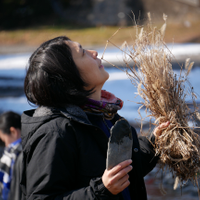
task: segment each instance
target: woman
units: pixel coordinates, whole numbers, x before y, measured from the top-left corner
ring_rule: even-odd
[[[122,101],[109,92],[101,91],[103,85],[109,77],[100,60],[96,51],[83,49],[79,43],[71,41],[68,37],[58,37],[44,43],[34,52],[29,61],[29,66],[25,80],[25,93],[29,101],[39,107],[35,110],[25,111],[22,116],[22,132],[23,162],[21,183],[24,199],[30,200],[35,199],[74,199],[86,200],[97,199],[103,200],[118,199],[122,200],[137,199],[143,200],[147,198],[143,177],[154,167],[158,159],[154,154],[152,143],[147,138],[143,137],[137,138],[136,130],[132,127],[133,141],[133,147],[132,160],[127,160],[117,165],[110,170],[106,170],[106,156],[108,140],[110,129],[120,117],[117,112],[122,106]],[[164,124],[163,127],[168,125]]]

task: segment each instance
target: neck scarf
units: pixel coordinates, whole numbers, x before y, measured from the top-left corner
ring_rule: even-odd
[[[115,96],[115,95],[111,93],[104,90],[102,90],[101,93],[101,99],[102,100],[98,101],[92,99],[88,99],[84,106],[82,106],[82,108],[84,111],[95,112],[103,113],[105,118],[111,120],[117,112],[119,110],[123,107],[123,101]]]

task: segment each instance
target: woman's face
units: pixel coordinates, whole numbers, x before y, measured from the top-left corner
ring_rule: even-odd
[[[81,45],[79,43],[71,41],[66,41],[66,44],[71,48],[72,52],[72,56],[75,63],[80,73],[81,77],[84,81],[84,82],[88,84],[88,85],[85,89],[89,90],[90,89],[94,88],[97,90],[101,90],[102,87],[105,82],[109,77],[108,71],[107,73],[104,68],[104,67],[101,62],[101,59],[97,58],[98,54],[96,51],[92,50],[87,50],[83,49]]]

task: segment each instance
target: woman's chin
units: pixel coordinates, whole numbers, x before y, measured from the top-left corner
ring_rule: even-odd
[[[105,73],[105,83],[109,78],[109,74],[106,70]]]

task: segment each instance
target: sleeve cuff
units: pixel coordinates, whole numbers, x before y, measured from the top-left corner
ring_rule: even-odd
[[[99,199],[108,200],[106,199],[111,200],[119,200],[119,194],[117,195],[113,195],[104,185],[102,181],[102,178],[94,178],[96,179],[92,179],[90,183],[91,185],[92,186],[93,186],[95,194],[98,196],[101,196],[101,198]]]

